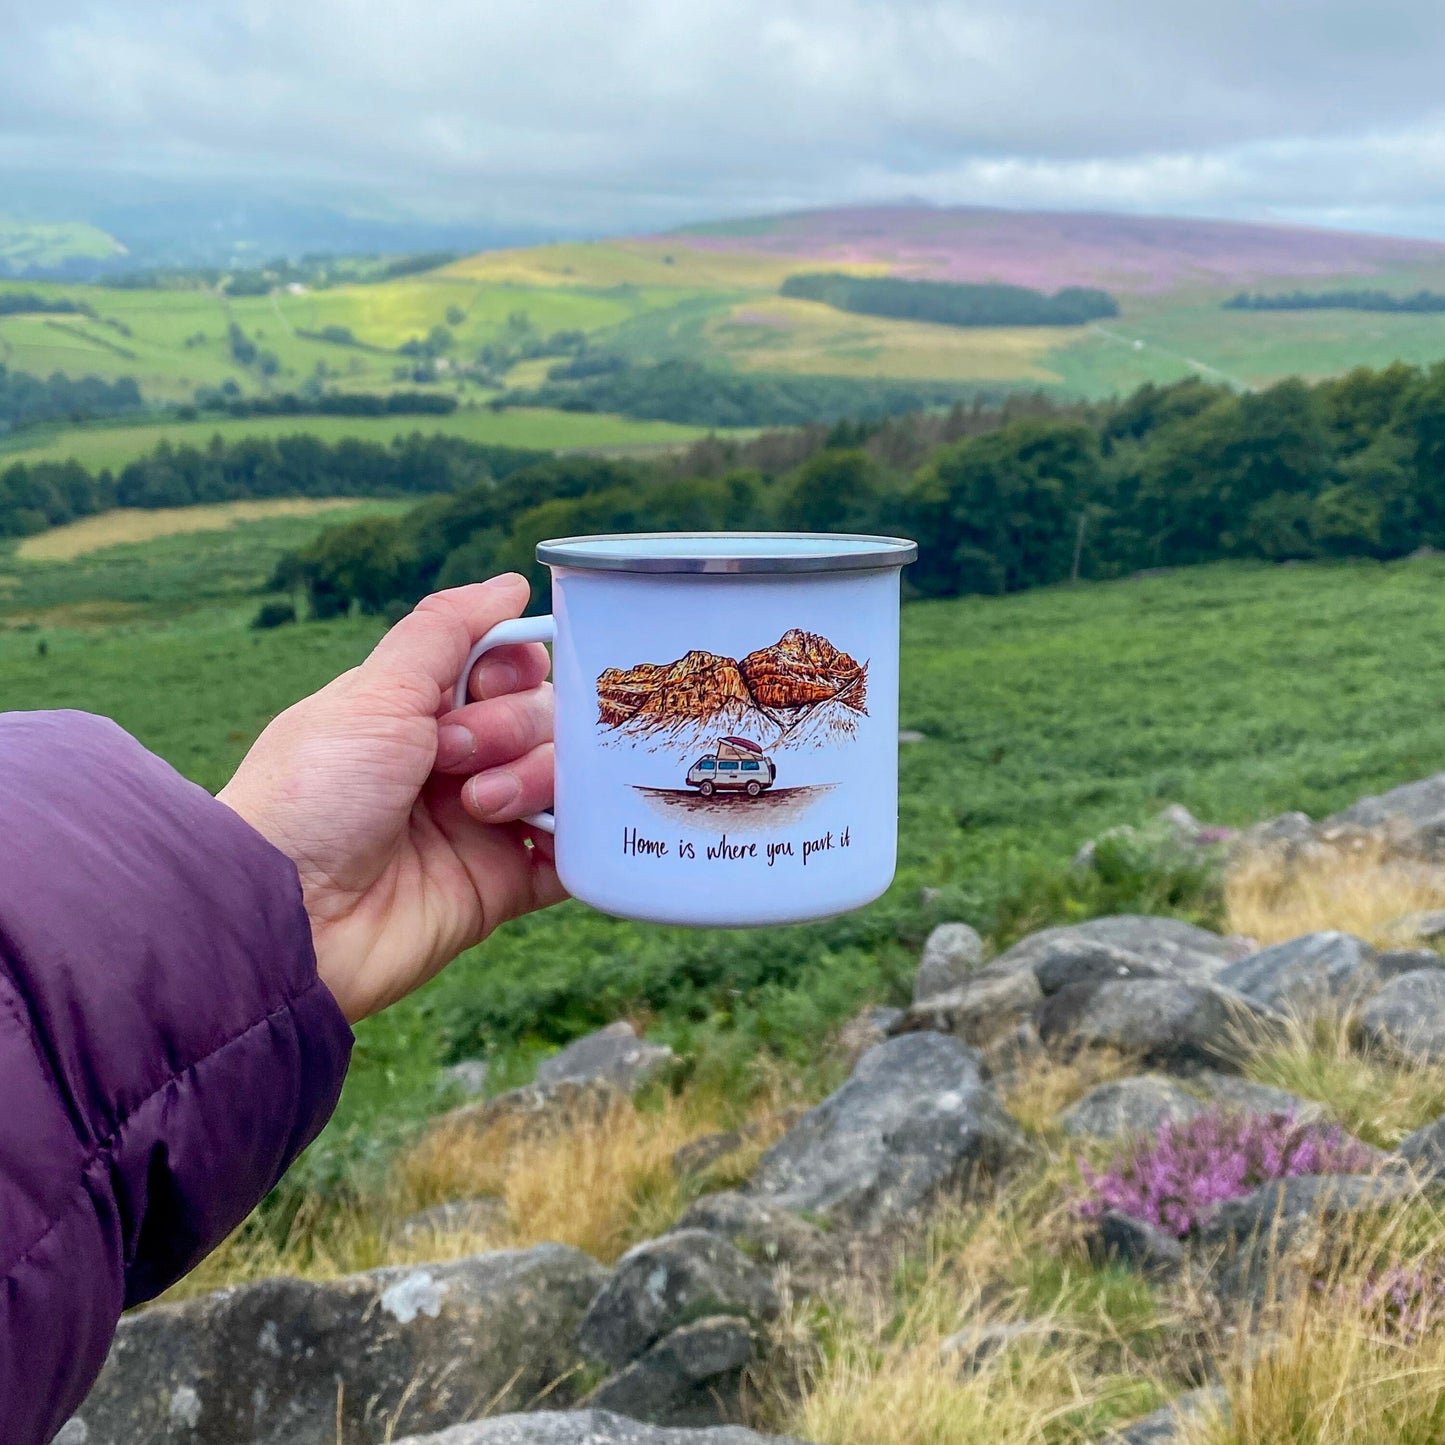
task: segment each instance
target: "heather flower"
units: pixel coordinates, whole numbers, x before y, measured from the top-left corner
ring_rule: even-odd
[[[1306,1175],[1359,1172],[1371,1166],[1370,1150],[1335,1127],[1301,1122],[1289,1114],[1245,1114],[1232,1111],[1211,1111],[1184,1123],[1164,1123],[1153,1136],[1122,1149],[1101,1173],[1080,1162],[1087,1192],[1076,1207],[1081,1218],[1095,1218],[1107,1211],[1118,1211],[1162,1229],[1181,1239],[1193,1232],[1218,1203],[1245,1195],[1270,1180]]]
[[[1436,1261],[1432,1267],[1397,1265],[1375,1272],[1365,1280],[1360,1298],[1366,1310],[1376,1318],[1387,1333],[1411,1345],[1445,1323],[1445,1261]]]

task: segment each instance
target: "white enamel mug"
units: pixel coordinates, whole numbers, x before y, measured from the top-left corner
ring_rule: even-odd
[[[542,542],[536,554],[552,571],[554,615],[504,622],[475,644],[455,692],[461,707],[474,663],[492,647],[519,642],[552,642],[556,727],[555,811],[526,821],[555,835],[556,865],[570,894],[611,915],[661,923],[735,927],[802,922],[856,909],[886,891],[896,867],[900,571],[917,556],[916,543],[891,537],[772,533],[677,533],[577,537]]]

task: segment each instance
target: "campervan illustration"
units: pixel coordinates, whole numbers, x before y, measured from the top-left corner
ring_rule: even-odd
[[[698,759],[687,772],[686,783],[704,797],[711,797],[715,792],[738,791],[756,799],[776,780],[776,766],[755,741],[738,737],[725,737],[719,739],[711,752]]]

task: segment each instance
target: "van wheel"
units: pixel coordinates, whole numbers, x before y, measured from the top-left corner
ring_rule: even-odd
[[[712,796],[715,791],[715,783],[711,780],[704,780],[699,785],[699,792],[702,796],[707,797]]]
[[[758,797],[762,790],[762,786],[757,780],[751,780],[746,785],[746,791],[748,796],[754,798]]]

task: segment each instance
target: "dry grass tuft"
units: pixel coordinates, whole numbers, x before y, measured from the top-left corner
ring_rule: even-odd
[[[1445,1438],[1445,1298],[1433,1294],[1421,1319],[1402,1329],[1398,1313],[1371,1283],[1373,1272],[1392,1263],[1430,1276],[1440,1261],[1441,1217],[1424,1200],[1418,1200],[1321,1235],[1313,1270],[1316,1288],[1295,1291],[1270,1330],[1262,1331],[1254,1320],[1240,1319],[1221,1371],[1230,1402],[1232,1420],[1186,1437],[1206,1445],[1379,1445],[1436,1445]]]
[[[1245,1058],[1244,1075],[1255,1081],[1284,1089],[1321,1104],[1332,1119],[1361,1140],[1381,1148],[1392,1149],[1408,1135],[1445,1114],[1445,1067],[1405,1063],[1377,1050],[1359,1048],[1352,1014],[1290,1019],[1282,1036],[1263,1045]]]
[[[1264,946],[1323,929],[1351,932],[1381,947],[1400,944],[1389,936],[1387,925],[1404,914],[1445,907],[1445,871],[1393,855],[1384,839],[1363,839],[1353,844],[1324,850],[1317,856],[1293,864],[1266,854],[1250,856],[1230,868],[1223,885],[1228,931],[1253,938]]]
[[[743,1117],[725,1100],[696,1093],[664,1096],[649,1108],[619,1099],[599,1117],[579,1121],[543,1137],[528,1137],[506,1121],[486,1130],[441,1122],[397,1160],[385,1187],[367,1199],[345,1202],[310,1200],[284,1230],[253,1218],[166,1296],[173,1300],[281,1274],[323,1280],[385,1265],[456,1259],[487,1249],[527,1247],[544,1241],[572,1244],[608,1264],[638,1241],[666,1232],[692,1198],[709,1190],[730,1187],[749,1175],[760,1154],[782,1133],[782,1117],[772,1097],[760,1098]],[[504,1205],[495,1228],[428,1231],[406,1239],[398,1228],[406,1218],[438,1203],[484,1197],[499,1199]],[[678,1180],[670,1163],[676,1149],[698,1138],[740,1124],[751,1126],[747,1143],[698,1176]]]
[[[998,1081],[998,1091],[1005,1108],[1029,1135],[1056,1145],[1065,1137],[1056,1122],[1058,1115],[1098,1085],[1142,1072],[1140,1066],[1121,1055],[1103,1050],[1088,1050],[1067,1061],[1041,1056]]]

